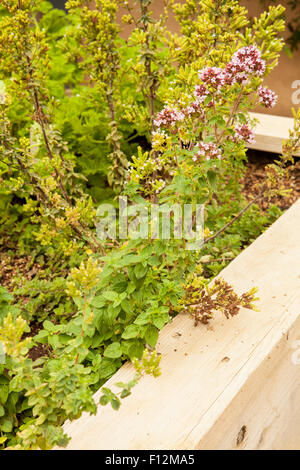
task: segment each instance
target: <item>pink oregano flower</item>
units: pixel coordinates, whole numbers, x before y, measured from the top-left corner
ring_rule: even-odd
[[[201,103],[197,100],[181,110],[185,115],[186,116],[190,116],[197,113],[203,115],[203,110],[201,106]]]
[[[231,60],[226,67],[226,83],[231,84],[236,82],[241,83],[245,83],[250,75],[254,74],[257,76],[262,76],[266,69],[266,65],[265,61],[261,57],[261,53],[256,46],[252,45],[253,46],[246,46],[241,48],[236,52],[234,54]]]
[[[165,106],[162,111],[157,114],[153,124],[158,128],[165,127],[169,129],[171,133],[177,133],[181,122],[186,118],[196,113],[202,118],[204,115],[204,110],[202,106],[206,98],[213,93],[218,96],[224,87],[238,83],[245,84],[251,75],[262,76],[266,69],[266,63],[261,57],[261,53],[255,45],[249,45],[241,48],[234,53],[230,61],[224,68],[214,67],[206,67],[199,71],[199,78],[203,83],[196,85],[194,91],[195,100],[186,107],[180,109],[169,106]],[[232,137],[232,141],[239,142],[243,140],[247,143],[251,143],[255,142],[254,135],[251,129],[247,124],[236,126]],[[275,105],[277,100],[275,93],[268,89],[260,86],[258,92],[260,101],[267,107],[271,107]],[[219,157],[219,154],[214,154],[215,149],[209,144],[201,143],[199,150],[199,157]],[[209,107],[213,105],[212,101],[206,105]],[[202,145],[209,146],[204,148]]]
[[[234,131],[234,135],[232,136],[232,140],[236,141],[234,142],[239,142],[244,141],[247,143],[251,144],[255,143],[255,137],[253,132],[250,127],[246,124],[242,124],[244,125],[236,125]]]
[[[215,89],[219,92],[221,89],[226,83],[226,73],[224,69],[215,67],[206,67],[199,72],[199,79],[205,83],[205,85],[210,86],[214,89]]]
[[[261,86],[258,88],[259,100],[265,107],[270,108],[274,107],[276,104],[278,99],[278,95],[277,95],[271,90],[265,87]]]
[[[195,86],[194,96],[195,96],[198,103],[200,104],[204,102],[206,97],[210,94],[209,90],[207,89],[205,85],[201,84]]]
[[[225,85],[231,85],[235,83],[246,83],[246,82],[250,75],[254,74],[261,77],[264,73],[266,68],[266,63],[261,57],[261,53],[256,46],[252,45],[253,46],[246,46],[239,49],[232,57],[232,58],[225,68],[211,67],[206,67],[199,71],[199,77],[203,84],[204,85],[198,85],[195,90],[195,95],[200,99],[204,100],[209,92],[206,87],[208,86],[214,89],[216,89],[218,93]]]
[[[221,159],[221,150],[217,147],[215,143],[211,142],[207,143],[203,142],[200,142],[197,147],[197,151],[192,158],[194,162],[200,161],[204,159],[206,160],[210,160],[212,158],[216,158]]]
[[[154,124],[157,128],[158,127],[164,126],[168,128],[175,129],[178,123],[179,122],[183,121],[185,117],[185,115],[182,111],[172,107],[166,106],[162,109],[162,111],[158,113],[155,120],[154,119]]]

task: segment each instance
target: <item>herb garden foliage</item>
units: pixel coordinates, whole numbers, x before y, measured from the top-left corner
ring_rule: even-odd
[[[290,18],[287,24],[287,28],[288,34],[285,41],[286,45],[285,46],[285,50],[291,57],[294,51],[298,50],[300,41],[300,0],[288,0],[287,5],[290,10]],[[265,6],[270,3],[265,0],[261,0],[261,3]],[[272,0],[272,3],[278,3],[277,0]]]
[[[208,321],[218,308],[228,317],[236,314],[241,306],[252,307],[254,291],[239,296],[221,279],[209,287],[207,282],[232,258],[278,216],[280,211],[274,206],[263,215],[255,203],[259,198],[285,193],[286,162],[299,142],[299,124],[286,147],[285,157],[268,167],[266,180],[257,189],[257,198],[247,204],[242,195],[240,182],[246,161],[245,143],[253,138],[248,113],[259,101],[265,106],[275,105],[276,95],[262,86],[264,77],[275,67],[282,45],[283,7],[271,7],[249,27],[246,10],[233,0],[188,1],[179,5],[166,1],[164,15],[157,19],[151,16],[151,0],[138,0],[135,10],[127,1],[99,0],[91,3],[79,0],[67,1],[67,13],[53,9],[48,2],[35,0],[2,0],[0,24],[0,159],[1,249],[17,257],[30,254],[37,273],[30,281],[15,278],[11,281],[9,294],[2,286],[0,292],[0,340],[6,355],[5,363],[0,364],[0,446],[27,449],[48,449],[55,445],[65,445],[68,440],[61,427],[65,420],[78,418],[83,411],[96,412],[93,394],[128,359],[134,361],[137,374],[128,384],[119,384],[120,395],[104,387],[100,405],[110,403],[116,410],[143,373],[159,374],[159,356],[144,349],[155,348],[159,330],[178,312],[184,310],[194,316],[195,324]],[[169,239],[98,240],[95,229],[97,204],[112,200],[120,191],[133,203],[139,202],[147,209],[152,202],[163,204],[205,203],[205,241],[198,252],[186,250],[184,240]],[[126,12],[123,20],[133,26],[128,41],[121,40],[116,14],[121,6]],[[181,36],[171,34],[165,27],[168,8],[172,8],[181,27]]]

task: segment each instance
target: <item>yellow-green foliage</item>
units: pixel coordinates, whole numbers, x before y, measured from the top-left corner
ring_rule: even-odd
[[[283,6],[270,6],[268,11],[263,13],[260,17],[254,19],[254,23],[251,27],[247,9],[239,4],[237,0],[222,1],[224,0],[207,0],[199,2],[198,0],[188,0],[185,4],[174,4],[174,11],[181,28],[182,36],[178,36],[175,43],[179,62],[183,65],[196,69],[200,69],[204,66],[222,66],[229,60],[234,51],[245,45],[256,44],[261,49],[264,59],[269,63],[268,72],[276,65],[279,53],[283,45],[283,41],[277,34],[285,29],[285,24],[282,17],[285,10]]]

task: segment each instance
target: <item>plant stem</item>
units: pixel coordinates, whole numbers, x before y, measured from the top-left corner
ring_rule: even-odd
[[[45,120],[43,111],[39,100],[38,93],[36,87],[32,84],[33,78],[32,65],[30,59],[27,54],[25,54],[30,80],[29,87],[32,91],[33,95],[33,102],[35,110],[37,121],[41,127],[43,138],[45,143],[46,149],[49,158],[53,163],[54,158],[46,131],[45,126]],[[62,182],[61,177],[58,172],[57,168],[53,165],[54,170],[55,174],[55,178],[60,187],[64,197],[66,201],[70,204],[70,199],[64,186]]]
[[[232,119],[236,113],[238,109],[242,96],[244,89],[243,85],[242,84],[240,92],[234,105],[231,112],[229,117],[225,125],[224,129],[220,134],[218,138],[216,139],[216,143],[219,144]]]
[[[145,66],[147,75],[150,82],[149,89],[149,96],[148,94],[149,100],[150,114],[151,126],[153,130],[153,121],[155,113],[155,105],[154,105],[156,94],[156,83],[152,73],[152,66],[151,68],[152,63],[151,58],[146,54],[145,61]],[[149,40],[149,35],[147,18],[148,8],[144,4],[143,0],[140,0],[140,4],[141,14],[143,19],[141,23],[143,24],[141,28],[144,32],[146,36],[146,40],[145,42],[147,51],[150,47]]]
[[[226,230],[229,227],[245,213],[253,204],[259,200],[264,197],[264,191],[263,191],[251,201],[247,204],[247,206],[240,211],[235,217],[224,226],[220,229],[214,234],[204,240],[203,244],[205,244],[211,241]]]

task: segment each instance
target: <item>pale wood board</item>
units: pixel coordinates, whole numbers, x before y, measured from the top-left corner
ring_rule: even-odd
[[[300,366],[292,363],[293,341],[300,338],[300,199],[284,215],[222,271],[221,276],[241,294],[253,286],[259,287],[259,312],[243,309],[238,316],[227,320],[217,313],[210,327],[204,326],[195,327],[188,315],[180,314],[161,331],[157,350],[162,353],[162,375],[156,379],[146,375],[134,389],[132,395],[124,400],[119,411],[114,411],[109,407],[100,407],[96,416],[91,416],[86,413],[78,420],[66,423],[64,429],[72,437],[67,449],[239,449],[300,448],[300,380]],[[117,381],[128,381],[134,374],[132,366],[126,363],[106,385],[112,388]],[[247,429],[243,441],[237,446],[237,436],[244,425]],[[100,391],[94,397],[99,401]]]
[[[289,139],[289,130],[294,128],[294,122],[293,118],[271,115],[260,113],[249,113],[251,118],[255,118],[259,121],[255,127],[254,131],[256,142],[252,144],[247,144],[247,147],[254,149],[281,154],[282,150],[282,141]],[[300,156],[300,149],[293,155],[296,156]]]

